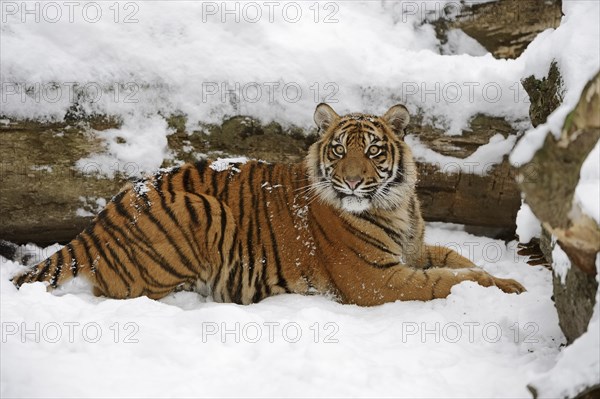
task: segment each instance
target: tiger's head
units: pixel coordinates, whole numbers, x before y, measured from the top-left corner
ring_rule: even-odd
[[[394,105],[382,117],[357,113],[340,116],[327,104],[322,103],[317,106],[314,116],[321,138],[311,146],[307,158],[307,166],[311,189],[324,202],[349,212],[356,213],[379,209],[391,210],[399,206],[407,206],[415,191],[416,177],[416,170],[410,147],[403,141],[404,131],[410,119],[407,109],[402,105]]]

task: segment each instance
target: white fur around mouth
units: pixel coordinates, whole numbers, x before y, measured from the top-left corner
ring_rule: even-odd
[[[341,203],[342,201],[342,208],[347,211],[353,213],[359,213],[369,209],[370,207],[370,200],[366,198],[358,197],[354,195],[342,198]]]

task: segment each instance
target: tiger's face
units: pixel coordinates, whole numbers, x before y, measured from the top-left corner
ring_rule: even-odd
[[[414,191],[416,179],[414,162],[410,150],[403,140],[404,130],[409,121],[409,113],[403,105],[397,105],[391,108],[381,117],[363,114],[351,114],[340,117],[328,104],[320,104],[315,111],[315,121],[322,135],[309,151],[307,162],[312,191],[324,202],[349,212],[358,213],[378,208],[389,209],[404,205]]]

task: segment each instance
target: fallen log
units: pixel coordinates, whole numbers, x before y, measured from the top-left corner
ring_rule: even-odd
[[[506,58],[517,59],[538,34],[549,28],[556,28],[560,25],[562,14],[562,0],[502,0],[493,2],[451,2],[446,5],[443,16],[448,16],[434,22],[438,36],[443,43],[447,42],[446,32],[451,29],[459,29],[476,40],[496,58]],[[427,5],[423,3],[422,8],[427,9]]]
[[[68,242],[88,224],[94,214],[115,194],[128,178],[125,172],[128,166],[115,164],[116,175],[111,178],[94,173],[98,166],[93,163],[75,168],[77,161],[90,155],[104,151],[104,144],[94,132],[117,127],[119,122],[108,118],[96,118],[88,121],[53,123],[26,121],[4,121],[0,126],[0,238],[17,243],[33,242],[39,245]],[[520,194],[514,179],[514,169],[505,161],[491,169],[486,176],[462,173],[454,169],[443,170],[439,165],[418,163],[419,176],[418,191],[425,219],[429,221],[438,221],[496,228],[510,233],[514,231],[515,216],[520,205]],[[169,149],[174,155],[173,159],[163,162],[165,167],[180,161],[194,161],[199,153],[207,154],[211,158],[242,155],[274,162],[298,162],[315,139],[314,133],[292,128],[287,130],[275,123],[264,125],[250,117],[233,117],[220,125],[208,125],[191,132],[185,130],[185,117],[175,116],[167,120],[175,132],[168,136]],[[441,153],[464,159],[500,131],[506,135],[515,133],[503,119],[479,116],[472,121],[471,130],[460,136],[446,136],[440,131],[415,121],[408,132],[419,137],[422,143]]]

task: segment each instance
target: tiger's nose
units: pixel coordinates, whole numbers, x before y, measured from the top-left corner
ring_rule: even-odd
[[[346,184],[353,190],[360,184],[362,180],[360,177],[356,176],[351,176],[353,177],[346,177],[345,180]]]

